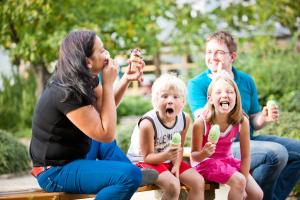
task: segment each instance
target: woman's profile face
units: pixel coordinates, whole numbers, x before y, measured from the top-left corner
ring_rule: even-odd
[[[97,75],[102,71],[104,66],[108,63],[108,59],[110,58],[109,53],[104,47],[103,43],[99,37],[97,35],[95,38],[94,44],[93,51],[92,55],[88,58],[88,67],[90,68],[91,72],[93,75]]]

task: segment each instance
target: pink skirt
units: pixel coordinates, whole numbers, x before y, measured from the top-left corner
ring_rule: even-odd
[[[225,184],[235,172],[239,172],[240,170],[240,160],[232,157],[229,157],[225,158],[220,158],[218,159],[214,158],[210,158],[198,164],[195,168],[204,178],[205,180],[210,181],[217,182],[223,184]]]

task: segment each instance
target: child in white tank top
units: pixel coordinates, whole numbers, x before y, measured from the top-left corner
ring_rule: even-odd
[[[189,199],[199,200],[204,199],[204,180],[202,176],[187,163],[182,161],[183,147],[190,122],[189,116],[182,111],[185,102],[186,92],[186,87],[183,81],[172,75],[164,74],[155,81],[152,88],[152,99],[153,109],[145,114],[139,121],[135,128],[131,138],[131,143],[127,155],[129,159],[141,168],[151,168],[156,170],[159,174],[158,178],[155,182],[163,191],[163,195],[162,199],[174,200],[179,198],[180,190],[180,183],[182,183],[189,188]],[[181,137],[181,143],[177,146],[171,144],[174,133],[180,133]]]

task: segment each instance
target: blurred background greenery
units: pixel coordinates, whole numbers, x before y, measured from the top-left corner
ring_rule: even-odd
[[[267,0],[212,1],[204,0],[195,1],[189,0],[144,0],[92,0],[88,1],[70,0],[61,1],[43,0],[25,0],[21,1],[3,0],[0,3],[0,50],[9,57],[11,65],[5,67],[10,68],[11,74],[1,74],[0,81],[0,130],[0,136],[6,138],[0,140],[0,174],[21,171],[29,168],[29,162],[21,162],[23,166],[7,169],[7,162],[22,159],[17,158],[5,160],[9,148],[16,146],[16,143],[6,141],[13,141],[19,138],[31,138],[31,118],[35,104],[54,68],[58,53],[59,44],[69,31],[77,29],[91,29],[97,32],[112,56],[123,55],[128,55],[129,50],[137,46],[143,50],[146,64],[152,64],[156,67],[153,73],[157,76],[162,72],[163,56],[165,49],[171,54],[183,56],[186,60],[178,70],[187,69],[180,76],[186,81],[205,69],[204,58],[204,45],[207,35],[217,30],[228,30],[237,38],[239,56],[235,64],[236,67],[252,75],[257,85],[261,105],[265,104],[268,99],[272,98],[278,101],[282,112],[280,120],[276,123],[268,126],[256,134],[269,133],[299,139],[300,122],[300,85],[299,81],[300,45],[299,41],[300,29],[300,0],[276,0],[271,3]],[[146,95],[136,95],[132,94],[126,96],[118,109],[118,141],[123,150],[127,151],[129,141],[133,128],[139,117],[151,108],[150,98]],[[184,65],[189,62],[198,67],[185,68]],[[22,152],[25,150],[21,147],[14,150]],[[190,145],[190,132],[186,144]],[[22,157],[28,160],[28,154]],[[190,112],[186,105],[185,111]]]

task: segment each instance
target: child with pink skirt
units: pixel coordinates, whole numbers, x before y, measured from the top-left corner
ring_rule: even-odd
[[[249,121],[247,117],[243,115],[239,91],[235,83],[230,77],[225,74],[220,74],[214,76],[212,81],[208,89],[208,102],[199,118],[196,119],[194,123],[192,137],[192,146],[191,161],[192,165],[206,180],[226,184],[230,186],[230,190],[228,195],[228,199],[253,199],[258,200],[263,198],[263,192],[253,178],[249,173],[250,167],[250,146],[249,125]],[[240,138],[241,160],[234,158],[231,149],[232,144],[238,134]],[[211,128],[215,124],[219,125],[220,131],[220,135],[218,141],[210,142],[208,139]]]

